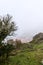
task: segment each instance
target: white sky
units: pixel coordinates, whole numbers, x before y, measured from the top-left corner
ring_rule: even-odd
[[[7,13],[13,16],[14,17],[14,21],[15,21],[18,27],[17,36],[17,37],[22,38],[26,38],[27,39],[31,38],[34,34],[41,32],[43,32],[43,0],[0,0],[0,15],[2,15],[2,16],[7,14]]]

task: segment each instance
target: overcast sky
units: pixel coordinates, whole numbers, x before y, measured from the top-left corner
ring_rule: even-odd
[[[0,0],[0,15],[3,15],[1,16],[8,14],[12,15],[14,19],[14,20],[16,23],[18,27],[18,30],[16,34],[17,34],[16,37],[27,39],[29,39],[35,34],[41,32],[43,32],[43,0]]]

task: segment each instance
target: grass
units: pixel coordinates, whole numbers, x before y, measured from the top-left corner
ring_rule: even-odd
[[[27,51],[23,51],[25,52],[21,52],[16,55],[17,56],[12,56],[10,57],[11,65],[42,65],[41,61],[43,57],[43,53],[39,51],[33,51],[29,52]]]
[[[43,49],[43,43],[38,43],[40,44],[35,44],[34,49],[36,48],[37,49]]]
[[[24,49],[20,50],[17,50],[17,54],[14,56],[10,56],[10,64],[8,65],[43,65],[42,60],[43,62],[43,43],[39,43],[41,44],[35,44],[33,48],[34,49],[36,50],[31,50],[28,48],[27,48],[23,50]]]

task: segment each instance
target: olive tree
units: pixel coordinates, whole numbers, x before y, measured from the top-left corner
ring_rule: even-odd
[[[17,30],[17,26],[16,26],[14,21],[12,21],[12,16],[8,15],[8,14],[6,16],[0,18],[0,59],[2,56],[5,55],[6,53],[10,53],[8,51],[10,51],[11,53],[12,45],[6,44],[6,45],[3,43],[2,42],[9,34],[11,37],[12,33],[14,33],[14,31],[16,31]],[[9,49],[10,48],[10,49]],[[8,49],[9,49],[9,50]]]

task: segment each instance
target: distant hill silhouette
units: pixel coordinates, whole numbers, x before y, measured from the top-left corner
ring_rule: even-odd
[[[34,43],[38,43],[43,42],[43,33],[39,33],[34,36],[32,41],[30,42]]]

